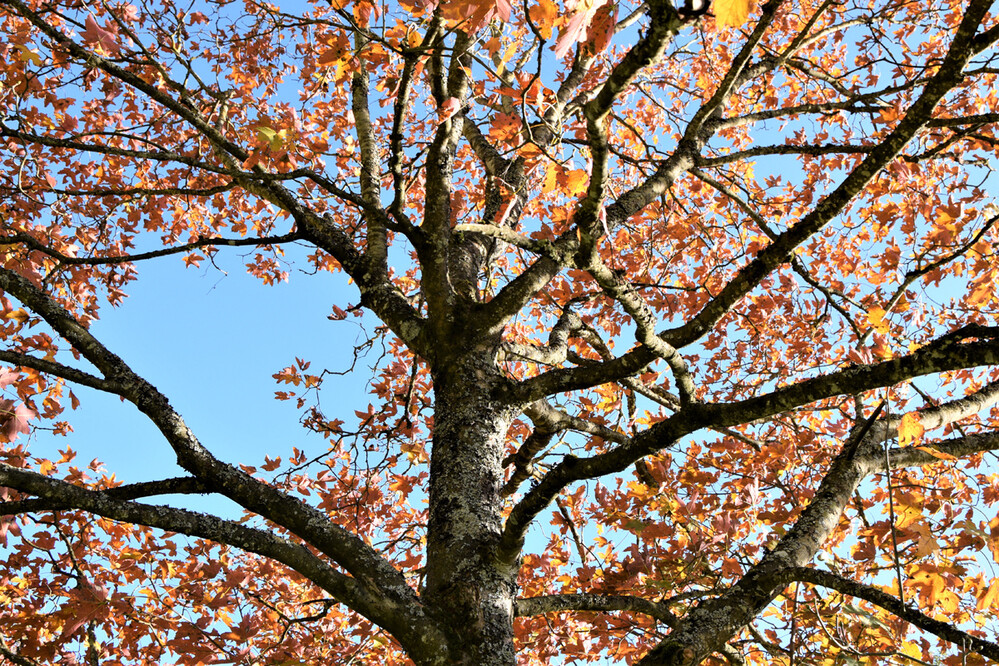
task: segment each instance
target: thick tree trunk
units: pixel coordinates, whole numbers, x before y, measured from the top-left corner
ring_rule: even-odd
[[[434,374],[435,414],[429,502],[425,602],[440,622],[451,648],[449,663],[506,666],[516,663],[512,639],[516,573],[515,563],[499,562],[495,554],[502,528],[501,496],[505,434],[516,412],[491,397],[501,378],[490,352],[479,350],[440,363]]]

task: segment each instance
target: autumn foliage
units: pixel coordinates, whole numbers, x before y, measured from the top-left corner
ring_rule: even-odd
[[[705,12],[634,0],[318,0],[310,3],[0,0],[0,664],[549,664],[979,664],[999,660],[999,466],[999,264],[997,20],[989,0],[716,0]],[[368,337],[354,346],[333,340],[324,359],[287,349],[287,367],[260,367],[312,436],[293,429],[260,461],[209,450],[160,391],[90,331],[92,322],[123,300],[150,261],[205,266],[238,255],[263,286],[288,280],[305,291],[322,272],[349,279],[354,298],[327,304],[335,327],[363,320]],[[75,440],[72,427],[79,385],[118,396],[151,420],[178,461],[178,476],[123,479],[101,463],[102,448],[124,444]],[[194,494],[225,498],[243,509],[242,517],[176,508]],[[61,459],[32,451],[32,429],[49,428],[66,437]],[[368,395],[341,395],[334,371],[371,372]],[[353,417],[323,409],[350,399]]]

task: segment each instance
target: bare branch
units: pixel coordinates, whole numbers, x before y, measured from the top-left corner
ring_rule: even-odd
[[[170,494],[204,494],[212,492],[210,488],[194,477],[177,477],[169,479],[123,485],[98,491],[111,499],[128,501],[137,499]],[[15,515],[77,508],[72,505],[58,500],[42,499],[30,499],[0,503],[0,515]]]
[[[53,361],[7,350],[0,350],[0,361],[4,361],[18,367],[26,367],[59,377],[84,386],[111,393],[118,394],[120,387],[113,383],[72,367]]]
[[[185,253],[199,248],[224,246],[233,247],[278,245],[300,240],[304,237],[299,231],[276,236],[245,238],[204,237],[182,245],[128,255],[113,256],[83,257],[66,255],[46,245],[30,234],[22,232],[7,236],[0,236],[0,246],[20,244],[42,253],[54,259],[61,265],[111,265],[136,262],[166,256]]]

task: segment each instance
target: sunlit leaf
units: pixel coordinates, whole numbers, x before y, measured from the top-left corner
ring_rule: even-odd
[[[889,329],[889,323],[886,319],[886,311],[880,307],[871,307],[867,314],[867,319],[870,325],[879,333],[883,335],[888,333]]]
[[[918,441],[921,439],[925,429],[920,420],[918,412],[909,412],[902,417],[899,423],[898,430],[898,436],[899,446],[906,446]]]
[[[712,9],[715,16],[716,24],[720,27],[739,27],[746,23],[748,20],[750,10],[751,0],[713,0],[712,5]]]

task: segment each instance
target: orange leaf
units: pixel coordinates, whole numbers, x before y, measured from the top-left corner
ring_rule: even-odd
[[[984,585],[984,592],[978,598],[976,606],[978,610],[986,610],[992,608],[999,609],[999,584],[990,584]]]
[[[544,39],[551,39],[556,21],[559,15],[559,11],[557,6],[553,0],[539,0],[538,4],[530,9],[530,16],[532,20]]]
[[[951,461],[959,459],[957,457],[952,455],[928,446],[916,446],[916,448],[929,454],[938,459]]]
[[[542,193],[547,193],[553,190],[557,186],[559,173],[561,169],[557,163],[553,162],[549,162],[546,168],[546,172],[542,187]]]
[[[517,149],[517,154],[524,158],[529,162],[535,160],[543,154],[540,148],[535,144],[531,142],[525,143]]]
[[[443,122],[449,119],[460,109],[461,105],[460,100],[454,97],[450,97],[440,104],[437,112],[439,120]]]
[[[603,52],[611,42],[617,22],[617,7],[615,3],[609,3],[604,5],[597,10],[587,31],[587,51],[592,54],[598,54]]]
[[[566,185],[569,193],[573,196],[579,196],[586,192],[589,179],[589,175],[586,170],[580,169],[576,169],[567,172],[566,176]]]

